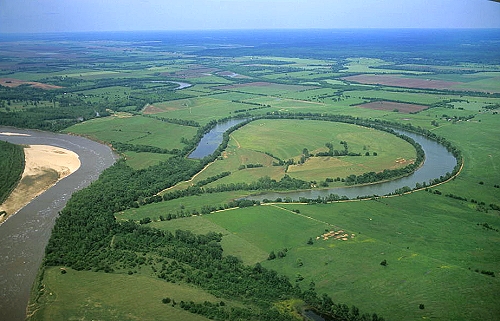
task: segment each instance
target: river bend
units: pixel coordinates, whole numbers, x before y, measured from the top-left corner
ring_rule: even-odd
[[[73,193],[87,186],[98,178],[101,172],[115,162],[117,157],[109,147],[82,137],[39,131],[18,129],[0,126],[0,132],[6,132],[20,134],[24,136],[12,136],[0,135],[0,139],[16,144],[37,145],[50,145],[70,150],[78,154],[81,164],[79,169],[56,184],[48,190],[34,199],[27,205],[0,225],[0,320],[26,320],[26,310],[31,288],[44,255],[44,251],[48,241],[57,216]]]

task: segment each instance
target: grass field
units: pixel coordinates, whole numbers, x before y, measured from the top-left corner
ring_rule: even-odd
[[[224,233],[223,245],[226,255],[237,255],[250,264],[256,259],[247,253],[261,253],[261,259],[271,251],[288,250],[285,258],[262,262],[264,265],[284,273],[293,281],[300,275],[305,279],[300,284],[308,284],[311,280],[315,282],[319,293],[328,293],[334,300],[355,304],[363,310],[373,308],[373,295],[377,296],[377,310],[381,315],[400,320],[426,318],[463,320],[478,319],[491,319],[500,312],[494,293],[500,290],[500,283],[497,279],[475,272],[475,270],[496,270],[498,257],[496,247],[499,237],[497,232],[487,230],[476,224],[485,220],[496,226],[500,226],[500,219],[484,213],[479,213],[463,202],[423,192],[419,192],[408,196],[371,201],[340,203],[329,205],[302,205],[294,204],[257,207],[216,213],[198,217],[155,223],[156,227],[172,230],[179,228],[205,233],[211,230]],[[327,230],[343,231],[355,237],[347,240],[315,240]],[[380,265],[381,260],[387,260],[387,267]],[[307,244],[308,238],[313,238],[314,245]],[[419,310],[419,304],[425,304],[425,311]],[[472,289],[483,288],[480,294]],[[459,305],[463,310],[453,308]]]
[[[84,134],[96,140],[108,142],[114,141],[133,144],[146,145],[169,149],[181,148],[185,145],[180,142],[180,137],[190,137],[194,136],[197,129],[193,127],[185,126],[163,122],[159,120],[141,116],[110,117],[97,119],[70,127],[65,131],[80,134]],[[172,139],[172,137],[179,137],[178,139]]]
[[[199,289],[186,285],[174,284],[144,275],[133,275],[97,273],[88,271],[75,271],[67,268],[67,274],[62,274],[59,267],[47,268],[44,275],[44,293],[40,299],[43,304],[41,309],[34,311],[31,320],[161,320],[187,320],[200,321],[208,319],[198,315],[185,311],[179,307],[172,307],[172,304],[162,304],[162,298],[173,298],[176,302],[185,301],[203,302],[207,301],[215,303],[220,302],[221,300]]]

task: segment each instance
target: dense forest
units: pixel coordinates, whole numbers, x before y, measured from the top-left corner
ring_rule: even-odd
[[[15,187],[21,178],[24,168],[24,163],[25,165],[23,147],[6,142],[0,140],[0,205],[6,199]]]

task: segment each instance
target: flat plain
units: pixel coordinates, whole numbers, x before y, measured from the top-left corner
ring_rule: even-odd
[[[233,117],[256,119],[229,134],[226,147],[196,173],[161,191],[139,196],[122,206],[119,193],[101,196],[108,200],[117,224],[139,226],[138,231],[149,228],[175,234],[177,230],[189,230],[196,234],[222,233],[223,257],[237,257],[246,265],[270,268],[304,290],[313,285],[318,295],[327,294],[336,303],[355,305],[364,313],[376,313],[388,320],[495,320],[500,313],[497,296],[500,291],[499,274],[500,183],[499,114],[500,62],[487,52],[463,51],[463,58],[447,50],[415,49],[414,59],[404,55],[404,48],[393,44],[394,57],[388,56],[382,48],[365,45],[362,52],[353,44],[349,52],[330,47],[284,47],[263,48],[242,37],[242,47],[228,48],[210,42],[211,50],[192,49],[191,42],[154,44],[157,50],[147,51],[136,42],[105,41],[88,52],[84,42],[50,43],[64,65],[64,71],[41,59],[36,67],[25,68],[25,59],[36,57],[37,43],[24,48],[23,55],[3,53],[10,61],[1,65],[0,75],[9,87],[1,84],[0,109],[3,121],[16,112],[25,113],[28,120],[10,125],[32,126],[86,136],[108,144],[123,143],[124,164],[131,167],[118,180],[158,170],[178,156],[153,149],[182,150],[198,137],[199,130],[212,121]],[[31,320],[84,319],[182,319],[203,320],[207,318],[161,302],[164,297],[200,303],[225,301],[227,309],[254,304],[209,291],[183,279],[160,279],[160,255],[143,247],[132,254],[145,259],[132,268],[117,259],[105,273],[99,266],[80,271],[64,264],[43,267],[30,304]],[[275,202],[246,207],[233,206],[234,202],[258,191],[241,189],[228,190],[227,186],[290,177],[308,182],[313,189],[328,179],[331,187],[343,186],[346,176],[404,167],[417,157],[413,145],[389,133],[357,125],[309,119],[313,115],[344,115],[374,121],[411,125],[443,137],[461,151],[464,169],[449,182],[401,196],[320,204],[292,202]],[[328,151],[327,142],[336,150],[344,151],[344,141],[356,156],[315,156]],[[194,195],[186,191],[224,186],[226,190]],[[108,234],[106,252],[125,236]],[[271,115],[300,115],[301,119],[270,119]],[[14,89],[19,96],[33,95],[31,99],[8,99]],[[178,90],[173,82],[188,83],[192,85]],[[170,193],[179,193],[173,200],[160,198]],[[283,305],[286,300],[275,300],[273,307]],[[127,45],[128,55],[117,49]],[[271,252],[282,255],[268,260]],[[42,88],[32,88],[38,83],[47,85]],[[94,62],[103,60],[110,62],[100,65]]]

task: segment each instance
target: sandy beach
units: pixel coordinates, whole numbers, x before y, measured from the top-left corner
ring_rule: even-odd
[[[21,179],[18,185],[4,203],[0,205],[0,211],[4,211],[8,213],[0,218],[0,224],[27,204],[34,198],[41,194],[55,184],[60,180],[74,172],[80,167],[80,161],[78,155],[71,151],[57,147],[45,145],[30,145],[25,147],[25,168]]]

